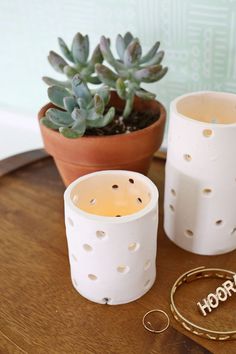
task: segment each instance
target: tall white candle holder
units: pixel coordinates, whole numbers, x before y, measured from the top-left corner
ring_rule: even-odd
[[[166,169],[164,213],[164,229],[169,238],[176,244],[184,249],[198,254],[207,255],[222,254],[236,249],[236,94],[213,92],[198,92],[182,96],[172,101],[170,109],[170,123],[168,141],[168,149]]]
[[[156,249],[158,218],[158,192],[156,186],[145,176],[134,172],[133,171],[102,171],[89,174],[75,180],[67,189],[64,194],[65,208],[65,220],[72,282],[75,288],[82,296],[97,303],[114,305],[126,303],[135,300],[145,294],[153,285],[156,275]]]

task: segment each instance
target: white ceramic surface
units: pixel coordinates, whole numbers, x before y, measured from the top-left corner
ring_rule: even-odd
[[[225,253],[236,249],[236,94],[213,92],[198,92],[179,97],[171,103],[170,112],[170,124],[168,140],[168,148],[166,168],[164,214],[164,226],[166,233],[171,240],[184,249],[198,254],[213,255]]]
[[[83,296],[92,301],[103,304],[107,303],[112,305],[130,302],[144,295],[153,285],[156,275],[156,250],[158,219],[158,192],[156,186],[146,177],[138,173],[127,171],[102,171],[89,174],[78,179],[69,186],[64,194],[65,208],[65,218],[72,282],[76,290]]]

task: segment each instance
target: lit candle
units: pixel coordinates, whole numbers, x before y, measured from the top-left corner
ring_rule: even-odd
[[[236,95],[231,93],[209,92],[198,92],[182,96],[172,101],[170,109],[170,122],[168,142],[168,150],[166,168],[164,219],[164,226],[166,233],[171,240],[184,249],[198,254],[211,255],[219,254],[231,251],[236,248]]]
[[[158,217],[158,192],[156,186],[145,176],[138,173],[127,171],[100,171],[83,176],[72,183],[67,189],[64,196],[65,204],[65,220],[72,281],[75,288],[80,294],[94,302],[112,304],[120,304],[130,302],[144,295],[153,285],[156,275],[156,248]]]

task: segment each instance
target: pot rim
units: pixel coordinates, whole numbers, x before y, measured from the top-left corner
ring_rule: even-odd
[[[177,110],[177,104],[183,99],[187,97],[196,96],[198,96],[204,94],[217,94],[225,96],[231,96],[236,98],[236,94],[235,94],[231,92],[215,91],[201,90],[203,91],[199,91],[187,93],[176,98],[170,103],[170,112],[172,112],[181,119],[185,120],[185,121],[202,127],[203,125],[209,128],[222,128],[222,129],[236,126],[236,122],[232,123],[224,124],[226,123],[213,123],[196,120],[181,113]]]
[[[64,201],[76,214],[92,221],[103,222],[109,224],[121,224],[134,221],[137,219],[140,219],[155,209],[155,206],[158,205],[159,196],[159,192],[157,187],[151,180],[151,179],[141,173],[127,170],[101,170],[103,171],[98,171],[87,174],[78,178],[68,185],[64,193]],[[146,206],[142,209],[136,212],[131,214],[125,215],[119,218],[110,216],[104,216],[90,213],[83,210],[76,206],[75,205],[72,200],[71,195],[72,190],[82,181],[87,180],[94,176],[99,175],[112,175],[121,174],[130,177],[137,178],[143,182],[143,183],[148,185],[150,196],[150,200]]]
[[[165,122],[166,116],[166,110],[163,104],[157,100],[149,100],[157,102],[160,108],[160,113],[159,118],[155,122],[148,126],[142,129],[140,129],[136,131],[128,133],[117,134],[111,135],[104,135],[100,136],[96,135],[87,136],[83,136],[79,138],[75,139],[69,139],[60,134],[59,131],[56,131],[44,126],[44,128],[49,130],[51,134],[55,135],[53,136],[58,136],[58,135],[65,139],[75,141],[82,138],[89,140],[106,139],[117,139],[118,136],[122,139],[127,137],[132,134],[132,136],[136,136],[141,135],[146,132],[151,130],[155,127],[160,126]],[[38,119],[40,125],[40,120],[42,117],[42,111],[45,111],[53,105],[54,104],[50,103],[50,102],[41,107],[40,111],[38,113]]]

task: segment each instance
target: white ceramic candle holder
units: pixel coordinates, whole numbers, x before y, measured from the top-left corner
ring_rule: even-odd
[[[213,92],[198,92],[179,97],[171,103],[170,112],[170,123],[168,141],[168,150],[166,168],[164,213],[164,226],[166,233],[171,240],[184,249],[201,255],[213,255],[225,253],[236,249],[236,94]]]
[[[135,300],[145,294],[153,285],[156,275],[156,249],[158,218],[158,192],[156,186],[146,177],[138,173],[126,171],[100,171],[83,176],[74,181],[67,189],[64,196],[65,206],[65,218],[72,282],[76,290],[83,296],[92,301],[103,304],[122,304]]]

